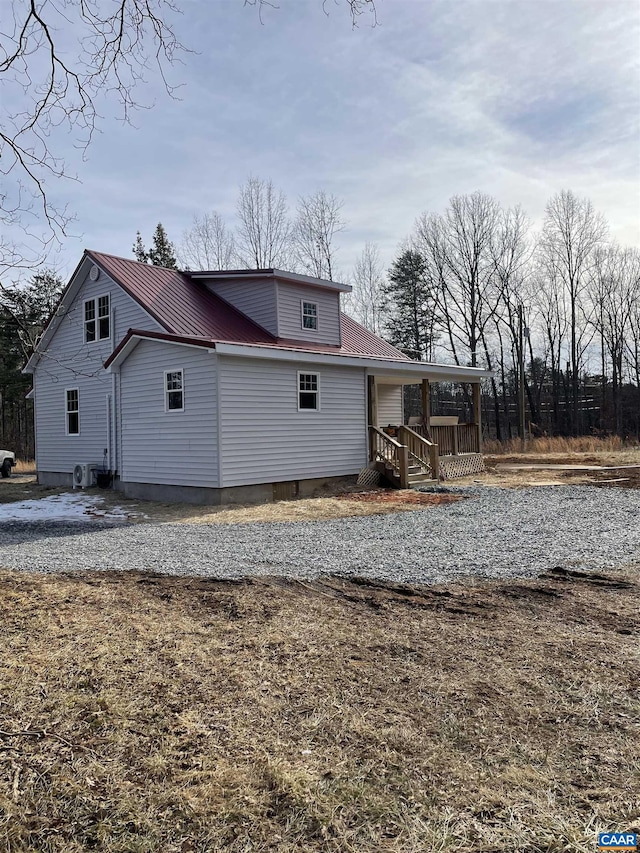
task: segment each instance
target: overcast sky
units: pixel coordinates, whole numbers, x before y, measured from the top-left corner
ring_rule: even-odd
[[[140,95],[156,107],[136,113],[134,128],[117,121],[115,105],[102,104],[100,130],[78,172],[83,183],[57,187],[77,213],[76,238],[67,240],[57,261],[63,274],[71,272],[85,247],[128,257],[138,228],[147,243],[158,220],[176,243],[195,213],[217,210],[232,224],[239,185],[251,174],[272,179],[295,207],[297,197],[321,188],[343,199],[347,229],[339,237],[338,268],[347,274],[367,240],[378,244],[386,266],[422,211],[443,211],[450,196],[479,190],[492,194],[505,206],[520,203],[538,226],[548,197],[566,187],[589,197],[610,222],[612,235],[622,243],[640,245],[640,2],[630,0],[377,0],[378,26],[363,17],[353,30],[344,0],[326,0],[327,16],[320,0],[280,0],[280,9],[265,9],[262,18],[240,0],[176,0],[184,12],[175,24],[182,41],[194,51],[170,72],[171,83],[181,84],[178,101],[167,98],[157,80]]]

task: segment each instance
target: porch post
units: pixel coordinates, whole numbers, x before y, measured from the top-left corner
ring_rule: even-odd
[[[421,392],[422,418],[424,426],[429,430],[430,428],[431,406],[430,397],[430,384],[428,379],[424,378],[422,379]]]
[[[477,440],[478,452],[482,454],[482,435],[481,412],[481,388],[480,381],[472,384],[473,398],[474,422],[476,426],[477,434]]]
[[[367,375],[367,425],[369,456],[369,462],[374,462],[376,458],[375,451],[375,436],[370,427],[377,426],[377,407],[375,381],[375,376]]]
[[[367,414],[368,426],[377,426],[377,398],[375,382],[375,377],[370,375],[367,378]]]

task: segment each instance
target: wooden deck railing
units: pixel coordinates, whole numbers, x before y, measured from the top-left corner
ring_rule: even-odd
[[[479,435],[478,426],[473,423],[466,423],[457,425],[458,439],[458,453],[480,453]]]
[[[398,436],[402,444],[406,445],[408,449],[409,461],[414,460],[423,467],[430,469],[432,479],[439,479],[439,450],[438,445],[430,441],[416,431],[412,428],[403,425],[399,427]]]
[[[376,427],[369,426],[369,459],[374,462],[380,461],[390,465],[398,477],[402,489],[408,488],[408,448]]]
[[[412,426],[413,430],[423,437],[429,439],[438,446],[439,456],[456,456],[462,453],[480,453],[479,433],[478,426],[472,422],[462,424],[442,426],[431,425],[428,432],[423,425]]]

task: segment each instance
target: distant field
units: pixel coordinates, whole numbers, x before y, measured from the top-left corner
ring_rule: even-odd
[[[264,580],[233,583],[135,574],[68,576],[0,572],[0,852],[186,853],[195,852],[357,853],[444,851],[463,853],[594,851],[597,830],[637,828],[640,820],[639,689],[640,573],[586,576],[564,570],[536,580],[414,588],[331,579],[314,582]]]

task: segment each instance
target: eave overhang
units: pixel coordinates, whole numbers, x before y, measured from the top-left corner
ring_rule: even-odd
[[[189,347],[203,348],[220,356],[265,359],[284,362],[301,362],[319,365],[335,365],[365,369],[367,374],[375,377],[380,383],[409,384],[417,383],[424,379],[434,382],[451,382],[476,383],[491,376],[491,371],[479,368],[411,361],[336,352],[320,352],[297,347],[270,346],[216,341],[198,338],[173,336],[165,333],[131,329],[105,362],[104,367],[109,371],[117,370],[142,340],[149,340]]]
[[[374,376],[380,381],[384,381],[408,384],[420,382],[424,378],[437,382],[462,382],[473,383],[492,376],[491,371],[480,368],[465,367],[424,362],[416,362],[353,354],[333,353],[321,353],[295,348],[271,347],[256,345],[241,345],[232,343],[216,342],[215,347],[217,353],[221,356],[260,358],[283,361],[304,361],[310,364],[337,364],[365,368],[368,375]]]
[[[353,288],[349,285],[305,275],[293,273],[276,269],[265,269],[249,270],[215,271],[201,271],[187,272],[186,275],[195,280],[200,279],[207,279],[211,280],[220,279],[224,280],[231,279],[240,280],[250,278],[274,279],[346,293],[351,293]]]
[[[198,338],[176,336],[161,332],[130,329],[102,366],[109,372],[116,371],[142,340],[153,340],[174,345],[202,349],[215,353],[215,344],[211,340]]]

